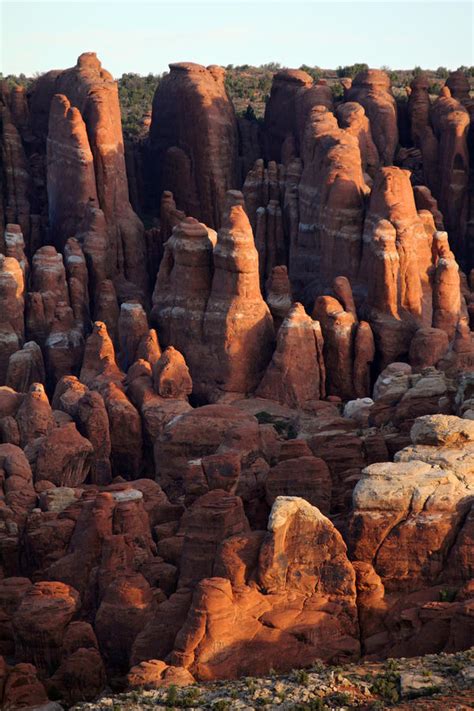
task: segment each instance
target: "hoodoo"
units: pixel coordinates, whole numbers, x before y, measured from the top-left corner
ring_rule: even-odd
[[[164,706],[224,708],[377,708],[426,694],[418,709],[471,708],[474,583],[474,289],[472,133],[472,70],[452,72],[441,87],[443,72],[389,72],[358,65],[337,69],[227,66],[174,62],[162,77],[125,74],[116,82],[93,52],[85,52],[71,69],[48,71],[23,88],[9,75],[0,93],[0,708],[49,710]],[[175,27],[177,51],[190,40],[183,12]],[[192,31],[211,52],[215,26]]]

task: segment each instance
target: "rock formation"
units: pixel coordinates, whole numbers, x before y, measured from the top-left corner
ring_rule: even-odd
[[[371,127],[363,106],[356,102],[344,102],[338,106],[336,113],[340,127],[358,138],[363,170],[373,178],[380,163],[378,151],[373,141]]]
[[[258,396],[263,397],[280,402],[294,408],[310,409],[314,402],[325,396],[325,373],[323,353],[323,340],[320,324],[306,315],[301,304],[294,304],[279,329],[276,348],[272,359],[256,392]]]
[[[358,139],[337,125],[336,117],[324,107],[316,106],[311,111],[306,124],[302,152],[304,166],[299,185],[299,224],[298,233],[290,246],[290,275],[294,296],[311,309],[316,296],[324,292],[336,276],[343,275],[351,280],[356,277],[359,265],[364,204],[364,197],[368,191],[363,175]]]
[[[381,70],[369,69],[358,74],[354,79],[351,87],[347,93],[347,100],[359,102],[363,106],[370,121],[373,138],[383,165],[392,165],[398,141],[397,116],[396,103],[392,93],[390,80],[387,74]]]
[[[57,249],[62,249],[67,238],[76,234],[84,217],[89,200],[97,202],[97,194],[93,155],[89,143],[86,126],[79,109],[71,104],[67,97],[57,93],[52,100],[49,116],[48,147],[48,167],[47,172],[49,204],[49,218],[53,240]],[[68,187],[65,191],[65,181]]]
[[[170,72],[158,87],[153,100],[153,111],[150,132],[151,149],[156,170],[156,195],[160,196],[163,190],[172,191],[179,209],[216,229],[220,226],[226,191],[238,187],[237,163],[238,133],[235,113],[224,84],[225,71],[221,67],[211,66],[207,68],[191,62],[170,64]]]
[[[152,321],[156,326],[160,335],[160,342],[165,346],[171,345],[183,354],[191,371],[195,388],[202,378],[202,365],[205,360],[203,341],[203,324],[205,311],[211,290],[214,237],[205,226],[190,217],[174,228],[173,233],[166,245],[153,296]]]
[[[176,227],[167,245],[155,287],[152,319],[156,322],[162,343],[172,345],[182,352],[190,369],[196,394],[212,400],[227,392],[246,393],[255,389],[270,358],[273,336],[273,327],[270,313],[261,295],[259,283],[257,254],[250,225],[244,210],[242,193],[229,190],[222,226],[214,242],[205,226],[189,218]],[[190,325],[184,326],[183,316],[188,324],[188,313],[192,314]]]
[[[256,387],[269,360],[273,343],[273,326],[270,312],[261,295],[258,276],[258,261],[251,228],[243,207],[243,195],[229,191],[222,226],[218,233],[216,246],[213,253],[214,269],[212,284],[203,324],[204,341],[211,344],[210,365],[207,377],[207,386],[224,392],[245,393],[251,391]]]
[[[110,74],[104,69],[94,53],[84,53],[78,58],[76,66],[61,72],[49,72],[36,83],[32,91],[31,104],[38,109],[38,122],[34,127],[43,138],[47,136],[47,173],[48,205],[51,235],[56,246],[62,249],[67,238],[75,236],[82,240],[93,211],[102,211],[101,236],[107,256],[107,276],[123,276],[142,290],[146,289],[145,244],[142,224],[132,209],[129,200],[117,85]]]
[[[372,564],[380,579],[381,594],[388,593],[379,614],[390,621],[389,625],[396,635],[391,640],[384,640],[391,652],[399,653],[422,647],[423,642],[410,624],[396,640],[397,620],[408,608],[412,608],[411,617],[423,635],[432,635],[423,615],[423,602],[432,599],[441,585],[449,581],[457,589],[472,575],[472,569],[465,555],[465,546],[470,534],[469,510],[473,504],[468,492],[472,475],[470,467],[462,465],[470,456],[472,433],[470,425],[454,417],[436,415],[418,418],[411,431],[412,445],[398,452],[394,463],[374,464],[367,468],[354,491],[354,510],[350,524],[350,536],[354,558]],[[448,643],[450,618],[448,614],[448,624],[439,622],[439,632],[431,641],[438,650]],[[418,605],[413,591],[424,591],[424,599],[418,594]]]
[[[413,79],[410,86],[411,90],[408,99],[408,111],[410,119],[411,137],[414,145],[418,147],[423,147],[424,134],[429,130],[430,105],[431,105],[429,94],[429,81],[427,75],[420,74]]]
[[[439,182],[434,185],[430,185],[442,211],[445,226],[450,235],[451,244],[458,258],[463,262],[466,258],[466,250],[465,235],[467,215],[467,191],[469,176],[469,157],[467,141],[467,135],[470,123],[469,113],[460,101],[452,97],[448,87],[444,87],[440,95],[431,109],[431,119],[435,135],[438,140],[438,150],[437,155]]]
[[[21,348],[25,332],[24,317],[24,295],[25,289],[23,272],[19,263],[15,258],[0,255],[0,296],[2,307],[2,315],[0,319],[0,383],[5,383],[10,356]]]
[[[274,320],[275,328],[277,331],[281,324],[288,314],[292,305],[291,292],[291,286],[289,280],[286,266],[275,266],[266,284],[266,300]]]
[[[265,113],[266,159],[283,163],[284,145],[290,140],[294,143],[295,149],[298,153],[303,136],[303,132],[307,117],[312,107],[317,105],[332,109],[332,93],[327,85],[322,82],[314,84],[311,76],[304,71],[291,69],[283,69],[274,75],[270,96]]]
[[[231,579],[214,577],[203,580],[197,587],[186,622],[177,635],[171,661],[178,666],[183,666],[199,677],[205,679],[218,677],[231,678],[245,674],[253,667],[253,673],[259,673],[270,664],[276,669],[284,669],[301,657],[304,648],[308,659],[317,651],[323,659],[349,656],[357,652],[358,643],[355,637],[355,581],[342,539],[332,525],[315,507],[296,497],[279,497],[273,506],[267,533],[249,564],[256,569],[257,588],[233,588]],[[331,640],[327,635],[325,615],[310,613],[309,607],[316,611],[323,598],[333,603],[335,612]],[[289,616],[282,614],[291,587],[298,601]],[[278,599],[281,612],[273,610],[269,602],[271,598]],[[222,647],[222,625],[234,633],[225,636],[226,644]],[[277,644],[281,653],[275,657],[270,650]],[[218,646],[221,652],[216,656],[214,651]],[[264,649],[270,657],[261,656]],[[238,618],[239,625],[230,626]]]
[[[29,198],[31,182],[28,170],[28,163],[19,130],[16,125],[10,102],[10,96],[3,93],[3,86],[0,107],[0,113],[2,121],[1,141],[2,171],[2,192],[5,198],[5,205],[1,207],[5,223],[19,224],[22,232],[29,242],[32,221],[30,214],[31,207]]]
[[[172,687],[326,663],[406,657],[466,650],[472,642],[474,395],[474,282],[468,125],[474,112],[464,72],[453,72],[435,100],[426,75],[414,77],[408,101],[393,96],[386,73],[370,69],[343,83],[344,97],[333,94],[335,78],[315,81],[301,69],[276,72],[262,122],[249,109],[237,119],[221,67],[176,63],[156,88],[152,119],[145,114],[136,140],[129,136],[125,163],[117,85],[93,53],[85,53],[73,68],[39,76],[27,91],[0,83],[0,260],[0,705],[4,708],[68,708],[85,701],[95,707],[105,690],[151,689],[149,699],[192,704],[193,690],[178,692]],[[129,200],[146,221],[146,231]]]
[[[371,195],[369,210],[364,227],[364,245],[359,278],[368,279],[367,301],[369,320],[374,331],[377,347],[382,356],[382,366],[406,356],[413,333],[420,327],[438,327],[441,323],[449,330],[448,322],[454,328],[461,316],[461,310],[458,268],[442,233],[436,232],[431,212],[417,212],[407,172],[397,168],[382,168],[377,176]],[[440,300],[444,302],[448,313],[441,315]],[[453,338],[453,331],[447,334]]]
[[[320,296],[316,300],[312,316],[320,321],[324,341],[323,358],[326,365],[326,382],[328,393],[348,400],[354,396],[363,397],[370,393],[371,375],[371,366],[375,357],[375,348],[373,332],[368,322],[358,320],[350,284],[347,278],[341,276],[334,279],[333,288],[339,299],[329,296]]]

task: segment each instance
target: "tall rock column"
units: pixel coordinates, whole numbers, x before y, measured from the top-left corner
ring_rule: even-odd
[[[337,116],[340,127],[345,129],[348,133],[358,138],[363,170],[370,176],[374,177],[376,171],[379,166],[380,162],[377,148],[373,140],[370,123],[363,106],[356,102],[346,102],[339,105],[337,109]]]
[[[250,224],[244,208],[243,194],[230,190],[227,195],[227,203],[213,256],[214,272],[211,291],[205,314],[203,333],[204,341],[209,349],[209,362],[205,375],[207,388],[212,398],[228,393],[249,393],[257,386],[270,359],[273,345],[274,334],[272,317],[260,291],[257,253]]]
[[[431,102],[429,96],[429,81],[426,75],[422,74],[415,77],[410,85],[411,90],[408,100],[408,113],[410,122],[411,136],[414,145],[417,147],[422,147],[422,137],[430,122],[429,118]]]
[[[314,83],[312,77],[304,71],[292,69],[285,69],[276,73],[273,78],[270,97],[265,110],[265,117],[266,155],[267,159],[281,162],[281,157],[282,146],[285,140],[289,136],[296,138],[297,129],[296,120],[296,104],[298,94],[307,89]]]
[[[450,243],[457,258],[462,262],[466,257],[466,247],[465,238],[468,204],[469,160],[467,137],[470,124],[470,116],[465,107],[456,99],[452,97],[449,88],[445,86],[431,109],[431,120],[439,144],[438,153],[438,165],[439,183],[435,188],[434,192],[444,219],[445,227],[449,235]]]
[[[295,69],[283,69],[274,74],[269,100],[266,105],[264,121],[265,145],[265,156],[267,160],[280,162],[286,165],[290,160],[301,153],[305,125],[312,108],[318,105],[333,110],[333,98],[331,88],[322,80],[314,83],[312,77],[304,71]]]
[[[214,228],[220,225],[226,190],[238,187],[238,129],[234,109],[224,85],[225,72],[222,68],[215,66],[206,67],[190,62],[170,64],[170,72],[159,84],[154,96],[150,138],[151,157],[156,179],[156,193],[158,200],[163,190],[172,191],[178,208]]]
[[[97,195],[93,157],[88,138],[86,125],[78,108],[72,106],[65,95],[56,94],[52,102],[49,117],[49,127],[47,145],[47,176],[49,223],[52,240],[58,250],[62,250],[67,240],[76,234],[86,214],[86,207],[90,199],[97,203]]]
[[[333,283],[332,290],[337,298],[327,297],[321,297],[316,300],[315,307],[315,313],[321,315],[323,331],[328,336],[327,362],[328,386],[332,395],[339,395],[346,399],[354,395],[359,398],[369,396],[371,392],[371,370],[375,357],[375,346],[373,333],[370,324],[365,321],[359,321],[356,308],[351,285],[348,279],[343,276],[338,276]]]
[[[366,285],[368,318],[372,326],[383,368],[390,362],[407,357],[411,338],[415,330],[421,326],[431,326],[432,316],[432,274],[434,268],[432,246],[435,227],[430,214],[423,215],[428,219],[426,225],[417,212],[410,180],[410,172],[394,167],[384,167],[377,174],[371,194],[369,209],[364,223],[363,252],[358,282]]]
[[[449,246],[446,232],[436,232],[435,248],[437,252],[437,263],[434,277],[433,294],[433,327],[445,331],[449,339],[453,340],[456,333],[456,329],[461,315],[461,295],[459,267]]]
[[[347,99],[362,104],[370,121],[373,138],[383,165],[393,165],[393,160],[398,141],[397,114],[396,102],[391,90],[391,84],[388,76],[383,70],[369,69],[360,73],[356,76],[347,92]]]
[[[85,125],[93,161],[98,202],[98,207],[103,211],[107,229],[111,275],[121,275],[143,290],[147,288],[146,253],[143,225],[132,209],[129,199],[119,101],[117,84],[110,73],[104,69],[94,52],[81,54],[75,66],[58,74],[54,82],[55,92],[65,97],[79,111]],[[79,117],[74,111],[72,116],[59,117],[62,127],[50,122],[49,129],[51,133],[50,156],[54,156],[54,140],[70,136],[62,148],[68,156],[68,160],[78,162],[78,146],[82,148],[85,138]],[[80,202],[84,200],[88,191],[92,190],[90,167],[85,170],[83,165],[80,172],[74,175],[78,183]],[[62,201],[69,199],[64,190],[52,195],[54,212],[66,216],[68,207],[62,207]],[[51,166],[49,181],[52,185],[57,183],[58,166]],[[60,113],[67,110],[63,99],[63,109],[53,99],[52,108]],[[67,233],[63,239],[76,235]],[[89,163],[89,156],[84,154],[85,160]],[[61,230],[61,225],[57,224],[57,231]]]
[[[171,237],[166,243],[153,295],[152,324],[157,328],[162,346],[173,346],[183,354],[192,374],[195,393],[202,393],[202,382],[207,360],[207,349],[203,341],[203,328],[205,311],[211,290],[212,274],[212,255],[216,237],[214,232],[190,216],[174,227]]]
[[[24,338],[24,279],[22,270],[18,261],[12,257],[6,257],[0,253],[0,385],[5,384],[9,359],[11,355],[21,348]]]
[[[323,107],[317,106],[311,110],[306,126],[302,156],[304,166],[298,188],[299,200],[299,227],[290,244],[290,279],[295,297],[307,307],[312,308],[315,297],[325,292],[335,277],[342,275],[353,281],[357,275],[360,260],[365,196],[369,189],[364,180],[358,139],[339,127],[333,114]]]
[[[27,242],[30,234],[30,177],[28,171],[28,163],[23,146],[20,134],[15,124],[7,103],[2,101],[3,97],[0,97],[0,154],[1,158],[0,175],[0,185],[3,195],[0,210],[0,217],[4,212],[4,219],[5,223],[19,224]],[[3,220],[1,227],[3,231]]]

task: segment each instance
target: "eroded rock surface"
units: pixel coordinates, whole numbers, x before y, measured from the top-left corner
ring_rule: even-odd
[[[333,94],[334,79],[314,81],[304,70],[283,69],[275,74],[263,121],[234,113],[223,68],[176,62],[156,88],[153,110],[124,149],[117,84],[90,51],[70,69],[46,72],[26,90],[3,83],[0,88],[0,633],[0,706],[7,708],[66,708],[84,700],[92,705],[105,689],[150,689],[148,699],[181,698],[174,687],[352,660],[404,657],[406,665],[392,687],[401,695],[427,690],[407,658],[466,650],[472,643],[474,500],[474,286],[469,128],[473,114],[468,81],[461,70],[451,74],[436,100],[423,73],[413,79],[407,103],[393,94],[386,72],[370,69],[343,83],[343,96]],[[314,702],[304,679],[316,676],[332,689],[331,672],[295,672],[305,695],[279,705]],[[356,687],[358,703],[368,702],[367,684]],[[433,666],[433,680],[444,685],[447,672]],[[271,697],[245,697],[252,706]]]

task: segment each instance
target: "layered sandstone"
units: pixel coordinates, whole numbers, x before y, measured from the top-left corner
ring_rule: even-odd
[[[182,352],[191,371],[195,393],[208,399],[214,399],[227,392],[246,393],[255,389],[270,358],[273,336],[273,326],[270,312],[261,295],[259,282],[257,253],[254,245],[251,227],[243,207],[242,193],[229,191],[222,226],[215,241],[205,226],[189,217],[175,228],[167,244],[155,287],[152,318],[157,325],[163,345],[172,345]]]
[[[177,635],[170,661],[189,670],[200,679],[231,678],[248,673],[261,673],[270,666],[276,669],[287,669],[305,655],[307,661],[315,654],[326,659],[349,656],[357,651],[358,643],[354,637],[356,617],[355,600],[355,578],[340,535],[318,509],[296,497],[279,497],[273,506],[266,534],[257,550],[234,564],[230,580],[223,577],[206,578],[197,586],[186,622]],[[247,570],[246,579],[254,567],[258,588],[232,586],[232,579],[243,563]],[[325,615],[317,612],[323,599],[332,603],[334,611],[332,632],[329,636]],[[288,610],[289,594],[294,601]],[[270,652],[278,647],[279,655]],[[276,609],[269,601],[278,602]],[[222,637],[223,628],[229,633]],[[235,543],[231,537],[228,545]],[[239,625],[232,624],[238,619]]]
[[[241,193],[229,192],[222,226],[218,233],[216,246],[213,253],[214,269],[212,284],[203,324],[203,334],[205,342],[212,344],[207,382],[207,387],[224,392],[245,393],[255,389],[270,358],[274,335],[272,319],[268,308],[261,295],[258,274],[258,261],[251,228],[243,206],[243,197]]]
[[[25,286],[23,273],[19,263],[14,257],[6,257],[1,253],[0,258],[0,296],[2,307],[2,314],[0,318],[0,383],[4,384],[6,379],[9,360],[11,355],[21,348],[25,332],[24,315],[24,300]]]
[[[364,208],[364,197],[368,190],[363,175],[358,139],[339,127],[333,114],[323,107],[317,106],[311,110],[306,124],[302,154],[304,167],[299,184],[299,223],[298,232],[290,246],[289,271],[294,295],[311,309],[316,297],[329,287],[336,276],[343,275],[351,280],[356,277],[359,266]]]
[[[256,392],[258,396],[274,400],[295,408],[310,409],[314,402],[325,396],[325,371],[323,353],[323,339],[320,324],[305,314],[302,304],[294,304],[279,329],[277,343],[272,359]]]
[[[103,69],[94,52],[81,54],[75,66],[64,71],[52,73],[34,87],[34,100],[46,104],[46,114],[49,118],[48,147],[48,195],[51,226],[57,246],[62,246],[67,238],[79,233],[90,209],[101,209],[105,219],[103,236],[107,241],[107,256],[111,275],[121,275],[143,290],[146,286],[145,249],[143,225],[132,209],[129,200],[117,85],[110,73]],[[64,180],[67,174],[66,190]]]
[[[367,306],[369,310],[369,319],[375,334],[377,347],[382,356],[383,367],[392,361],[406,357],[413,334],[420,327],[437,327],[444,323],[451,339],[454,331],[449,332],[448,322],[456,325],[461,316],[459,269],[447,245],[445,236],[436,230],[431,213],[417,211],[407,171],[390,166],[381,170],[378,174],[372,190],[368,213],[364,225],[364,245],[359,278],[368,281]],[[447,309],[446,315],[442,317],[440,309]]]
[[[450,243],[458,258],[463,262],[466,258],[466,251],[465,234],[468,208],[467,201],[467,194],[469,175],[469,156],[467,138],[470,122],[469,113],[460,101],[450,95],[449,88],[445,87],[431,109],[431,120],[435,134],[438,140],[437,163],[439,181],[434,185],[430,185],[437,199],[444,218],[444,223],[450,235]]]
[[[324,82],[313,83],[312,77],[302,70],[288,69],[282,69],[274,75],[270,96],[266,106],[265,115],[266,159],[284,163],[288,161],[288,150],[290,142],[294,147],[296,154],[300,153],[304,129],[307,118],[313,106],[323,106],[332,111],[333,105],[332,91]]]
[[[348,101],[356,101],[363,106],[371,124],[373,138],[383,165],[392,165],[398,141],[397,114],[396,103],[392,93],[390,79],[383,70],[369,69],[358,74],[354,79],[347,95]]]
[[[71,104],[67,97],[57,93],[52,100],[49,116],[49,126],[47,147],[48,155],[48,167],[47,172],[49,204],[49,218],[52,237],[56,248],[62,249],[67,238],[76,234],[84,217],[86,205],[90,200],[97,203],[97,193],[93,154],[90,148],[86,125],[79,109]],[[65,181],[68,187],[64,191]]]
[[[238,187],[237,164],[238,137],[235,113],[224,84],[225,70],[216,66],[205,67],[189,62],[170,64],[170,72],[159,85],[154,96],[152,120],[150,128],[150,144],[156,171],[156,194],[160,196],[163,190],[172,191],[179,209],[215,228],[220,226],[226,191]]]
[[[395,105],[386,74],[371,70],[344,84],[344,101],[334,103],[331,87],[299,70],[283,70],[276,75],[263,123],[248,115],[236,121],[220,68],[175,64],[156,91],[152,135],[129,145],[130,194],[151,221],[146,234],[130,207],[115,83],[91,53],[81,55],[75,68],[42,75],[28,93],[0,86],[0,110],[3,135],[0,198],[0,363],[0,701],[7,708],[68,707],[85,700],[93,705],[107,687],[163,687],[309,666],[320,659],[331,664],[362,656],[373,659],[466,649],[471,642],[473,508],[474,339],[468,325],[474,314],[474,272],[469,274],[467,115],[472,108],[465,76],[455,72],[431,107],[426,78],[414,79],[408,105],[398,100],[398,152]],[[243,193],[228,189],[243,181]]]

